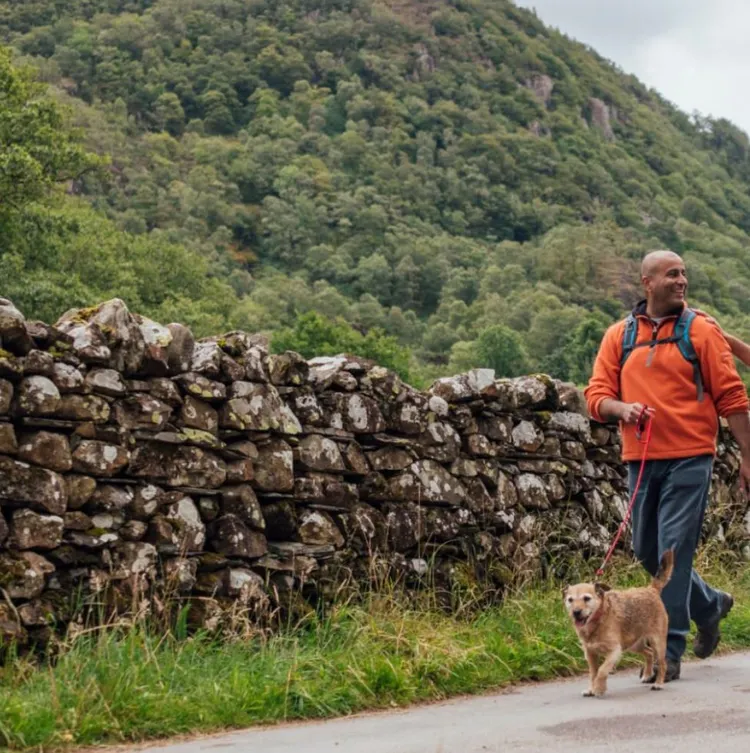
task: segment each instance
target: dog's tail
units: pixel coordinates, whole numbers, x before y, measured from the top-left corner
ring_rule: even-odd
[[[660,593],[669,581],[672,575],[674,567],[674,551],[671,549],[665,552],[662,557],[659,568],[651,583],[651,587],[656,589]]]

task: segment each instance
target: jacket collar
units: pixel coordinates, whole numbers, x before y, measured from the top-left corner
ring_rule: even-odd
[[[641,299],[632,310],[633,316],[638,317],[650,318],[647,313],[647,299]],[[666,315],[668,317],[679,317],[683,312],[687,306],[687,303],[683,302],[681,306],[677,307]]]

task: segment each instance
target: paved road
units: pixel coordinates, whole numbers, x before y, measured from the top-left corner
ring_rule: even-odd
[[[629,669],[610,678],[610,693],[605,699],[585,699],[580,696],[587,680],[583,679],[525,686],[503,694],[452,701],[390,713],[370,714],[325,722],[306,723],[255,729],[182,743],[142,748],[151,753],[405,753],[593,753],[643,753],[649,750],[664,753],[746,753],[750,750],[750,654],[734,655],[683,665],[682,680],[667,685],[662,692],[653,692],[638,683],[637,676]]]

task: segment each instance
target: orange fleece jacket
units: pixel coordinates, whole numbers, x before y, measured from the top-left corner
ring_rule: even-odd
[[[603,338],[585,394],[590,413],[595,420],[604,421],[599,411],[602,401],[608,398],[647,405],[655,410],[648,459],[668,459],[715,454],[719,418],[748,410],[749,405],[746,391],[735,366],[731,350],[721,331],[714,323],[699,315],[691,326],[691,340],[700,360],[705,393],[703,402],[697,402],[692,367],[681,354],[676,343],[657,345],[649,359],[652,348],[643,346],[634,349],[619,375],[625,319],[611,326]],[[623,446],[623,461],[640,460],[643,448],[635,436],[636,426],[620,424]],[[639,343],[653,339],[654,323],[643,314],[637,314]],[[658,340],[672,335],[677,316],[663,320],[658,329]],[[617,394],[621,385],[622,395]]]

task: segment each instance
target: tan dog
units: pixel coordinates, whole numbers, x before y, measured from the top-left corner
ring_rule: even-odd
[[[658,572],[649,586],[616,591],[602,584],[582,583],[566,587],[563,592],[564,601],[586,656],[590,672],[590,687],[582,694],[586,697],[601,696],[606,692],[608,675],[613,671],[623,652],[641,653],[645,658],[645,666],[641,676],[644,683],[653,681],[654,663],[657,663],[656,680],[652,690],[662,690],[666,669],[666,653],[668,617],[661,598],[661,592],[671,577],[674,565],[674,552],[670,550],[663,555]]]

